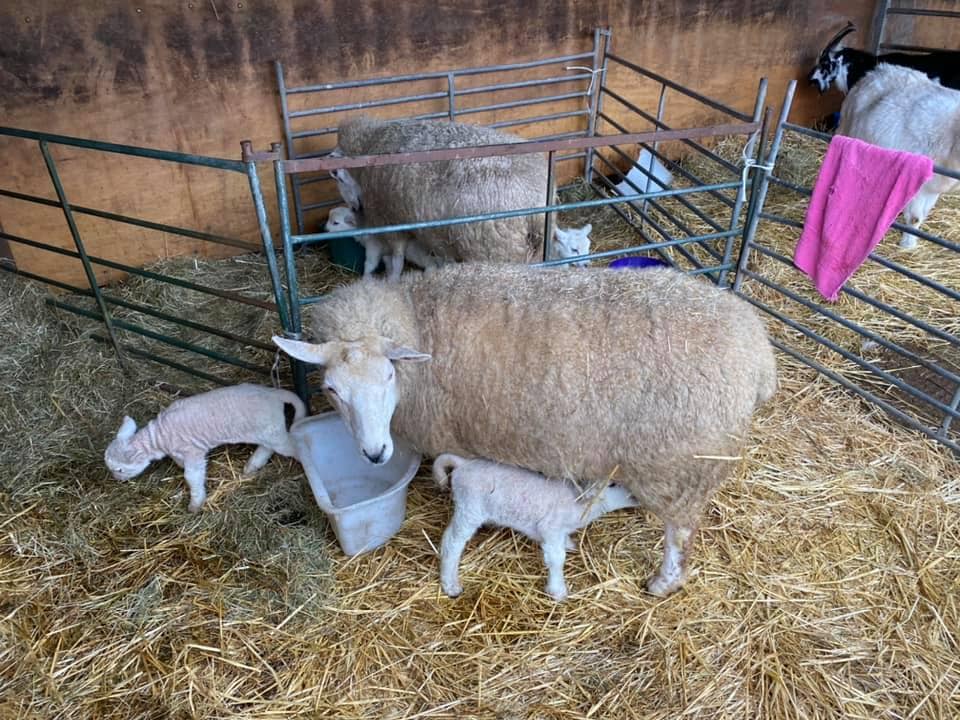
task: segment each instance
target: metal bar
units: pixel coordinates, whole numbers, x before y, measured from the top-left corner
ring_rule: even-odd
[[[579,92],[565,93],[521,100],[469,107],[461,107],[456,110],[458,116],[488,112],[555,102],[561,102],[586,96],[586,92],[578,91]]]
[[[880,47],[886,24],[887,15],[890,10],[890,0],[877,0],[871,22],[871,37],[870,46],[874,54],[877,54],[879,46]]]
[[[271,280],[271,284],[274,295],[276,310],[283,330],[289,329],[290,322],[288,309],[284,304],[284,291],[277,261],[275,248],[270,227],[256,163],[246,162],[248,180],[257,218],[263,250]]]
[[[447,90],[429,93],[377,100],[358,102],[335,106],[316,108],[311,108],[290,113],[291,119],[296,119],[344,111],[362,110],[377,107],[385,107],[447,98]],[[292,137],[297,138],[307,136],[294,133]]]
[[[276,306],[272,303],[247,297],[238,293],[200,285],[171,276],[156,273],[94,256],[88,254],[89,262],[139,276],[151,279],[192,290],[272,311],[276,311]],[[17,243],[58,254],[79,259],[79,253],[73,251],[39,242],[0,231],[0,237]]]
[[[945,413],[943,422],[942,423],[937,437],[941,440],[947,439],[946,438],[954,418],[959,416],[953,414]],[[950,406],[953,411],[960,409],[960,385],[958,385],[954,393]]]
[[[273,351],[274,347],[257,340],[167,314],[150,307],[124,300],[106,293],[102,294],[107,303],[125,308],[185,327],[221,337],[244,345],[266,350]],[[75,286],[10,266],[0,261],[0,269],[26,278],[30,280],[53,286],[77,295],[93,298],[92,292],[88,289]]]
[[[488,213],[476,215],[374,227],[365,227],[341,231],[290,236],[291,245],[299,245],[345,237],[354,237],[364,235],[375,235],[393,232],[399,232],[513,217],[539,214],[550,211],[564,211],[590,207],[598,207],[634,201],[645,197],[650,198],[668,197],[705,191],[711,189],[724,189],[737,187],[739,183],[730,182],[696,188],[682,188],[660,191],[643,195],[630,195],[558,204],[548,207],[541,207]],[[710,237],[726,237],[728,233],[719,233]]]
[[[555,120],[586,115],[587,110],[574,110],[572,111],[560,112],[546,115],[529,117],[497,122],[487,125],[493,129],[498,129],[523,125],[528,125],[543,122],[549,122]],[[565,133],[566,136],[582,136],[584,131],[575,131],[577,132]]]
[[[596,135],[599,89],[604,83],[606,69],[603,48],[610,31],[597,27],[594,31],[592,65],[592,78],[586,97],[587,101],[588,119],[587,136],[592,137]],[[594,149],[589,149],[585,151],[584,172],[584,178],[587,183],[592,182],[592,168]],[[598,83],[598,72],[600,75]]]
[[[635,223],[633,218],[624,211],[621,206],[615,205],[610,205],[611,209],[626,223],[636,231],[638,235],[649,243],[655,242],[643,229]],[[664,262],[671,266],[676,266],[673,260],[661,247],[652,249],[657,253]],[[591,183],[591,188],[599,195],[603,190],[597,186],[596,183]]]
[[[448,92],[448,109],[449,119],[451,122],[455,120],[456,115],[455,102],[455,77],[452,72],[447,74]]]
[[[295,134],[292,134],[285,78],[281,61],[275,59],[274,63],[280,98],[283,120],[285,141],[285,146],[288,157],[296,157],[296,147],[294,142]],[[293,187],[294,203],[298,232],[303,232],[305,228],[304,221],[304,212],[302,206],[302,197],[299,185],[295,181]],[[278,307],[282,306],[278,302]]]
[[[942,52],[956,52],[954,51],[950,51],[943,48],[935,48],[927,46],[922,46],[891,43],[892,44],[882,43],[878,49],[879,50],[921,53]]]
[[[425,162],[540,153],[555,150],[567,150],[655,141],[667,141],[698,137],[712,137],[737,134],[749,134],[759,129],[759,123],[743,123],[663,131],[654,131],[622,135],[587,137],[450,148],[404,153],[394,153],[375,155],[362,155],[350,157],[298,159],[278,161],[280,171],[286,174],[330,170],[341,168],[371,167],[404,163]]]
[[[639,143],[639,145],[645,148],[659,160],[673,173],[679,174],[692,183],[699,186],[708,184],[705,181],[682,166],[657,151],[648,143]],[[720,192],[713,191],[709,194],[714,198],[732,208],[735,201]],[[626,135],[627,129],[601,111],[600,115],[606,122]],[[610,147],[620,152],[615,145],[611,145]]]
[[[103,298],[91,263],[86,251],[58,173],[55,161],[50,153],[47,141],[41,139],[39,146],[45,163],[77,251],[77,256],[81,261],[86,277],[101,313],[104,324],[108,335],[112,340],[117,359],[121,367],[126,371],[127,367],[117,341],[109,311]]]
[[[257,366],[239,359],[152,331],[137,325],[115,318],[114,323],[116,327],[157,341],[177,348],[191,352],[259,374],[269,377],[271,373],[271,369],[267,367]],[[55,307],[92,319],[102,320],[100,313],[75,306],[49,297],[46,302]]]
[[[719,102],[705,96],[668,79],[663,76],[642,67],[608,51],[605,56],[620,65],[660,83],[665,84],[671,88],[720,112],[744,121],[748,121],[750,116],[735,110]]]
[[[555,218],[552,212],[549,211],[544,214],[544,235],[543,260],[546,261],[550,259],[550,251],[552,246],[553,234],[555,226]],[[546,205],[551,206],[555,199],[556,187],[555,164],[554,151],[548,152],[547,173],[547,190]]]
[[[753,122],[762,121],[761,129],[758,135],[759,141],[756,153],[752,159],[757,160],[763,157],[764,141],[769,123],[770,117],[769,111],[764,114],[764,107],[767,91],[767,78],[761,78],[758,88],[753,117]],[[745,193],[738,193],[735,205],[731,212],[730,229],[736,229],[740,221],[740,214],[742,209]],[[726,264],[731,261],[733,250],[733,238],[730,238],[725,245],[722,263]],[[744,162],[746,167],[748,153],[747,149],[754,141],[750,139],[744,149]],[[726,272],[721,274],[717,285],[724,286],[726,279]],[[754,177],[759,171],[769,175],[769,171],[759,169],[755,167],[753,172]],[[753,190],[754,185],[751,185],[751,197]],[[746,175],[743,181],[746,182]]]
[[[861,292],[845,285],[840,291],[902,320],[907,323],[956,346],[960,346],[960,338],[948,332],[930,325],[891,306]],[[790,259],[771,249],[754,243],[752,247],[762,254],[772,258],[792,268],[793,264]]]
[[[299,305],[298,300],[298,286],[295,254],[291,242],[291,234],[288,199],[286,188],[286,176],[276,169],[281,165],[279,160],[274,165],[276,187],[284,255],[287,286],[289,316],[288,320],[289,324],[288,332],[292,333],[294,339],[299,339],[299,334],[301,330]]]
[[[173,368],[190,375],[201,378],[222,386],[234,384],[219,377],[190,367],[172,360],[139,349],[131,345],[125,343],[121,343],[124,352],[131,355]],[[91,333],[89,337],[100,342],[109,343],[108,339],[95,333]]]
[[[72,213],[87,215],[113,221],[191,238],[243,249],[254,253],[258,249],[257,245],[232,238],[146,220],[77,205],[71,205]],[[54,207],[61,207],[57,201],[23,193],[8,190],[0,189],[0,196],[8,197],[37,204]]]
[[[754,174],[755,181],[747,214],[748,220],[744,229],[740,253],[737,265],[737,271],[733,285],[734,292],[738,292],[743,278],[742,273],[746,271],[747,263],[765,201],[769,185],[769,172]],[[769,153],[763,163],[771,167],[775,167],[796,88],[796,80],[791,80],[786,88]],[[759,176],[759,186],[756,180]]]
[[[654,116],[648,113],[614,91],[604,87],[604,93],[616,100],[635,113],[639,115],[644,119],[653,124],[655,128],[669,131],[673,129],[669,126],[661,122]],[[699,152],[725,168],[733,174],[738,174],[739,170],[736,165],[726,160],[702,145],[687,138],[679,138],[681,142],[695,149]]]
[[[0,126],[0,135],[26,139],[132,156],[155,159],[184,164],[234,171],[243,173],[243,166],[239,161],[147,148],[104,142],[49,133],[38,132],[4,126]]]
[[[836,353],[848,361],[874,374],[914,397],[943,412],[951,413],[955,412],[949,406],[876,366],[788,316],[766,307],[767,311],[776,316],[783,323],[810,339]],[[779,291],[789,297],[781,287],[759,274],[749,270],[744,270],[746,275],[766,286]]]
[[[882,4],[888,6],[886,13],[890,15],[927,16],[927,17],[960,18],[960,11],[910,8],[906,7],[889,7],[889,0],[887,0]]]
[[[296,87],[287,89],[287,94],[296,94],[364,87],[374,85],[385,85],[434,79],[443,79],[448,71],[436,71],[438,72],[420,73],[394,76],[382,78],[372,78],[354,81],[348,81]],[[453,71],[456,76],[465,76],[509,71],[557,64],[590,57],[592,53],[587,52],[524,62],[487,66],[472,67]]]

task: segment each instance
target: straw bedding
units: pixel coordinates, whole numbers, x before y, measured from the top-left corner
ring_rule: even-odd
[[[181,471],[165,460],[129,484],[113,481],[101,463],[102,449],[126,411],[143,421],[170,401],[172,386],[204,387],[170,370],[139,363],[128,377],[119,371],[109,349],[84,337],[92,325],[46,307],[38,290],[2,274],[0,278],[1,354],[0,391],[0,718],[194,718],[351,717],[376,718],[952,718],[960,716],[960,474],[956,457],[781,355],[781,391],[759,414],[735,476],[714,498],[695,546],[694,575],[683,592],[663,601],[646,595],[642,586],[659,559],[661,526],[642,512],[622,511],[601,519],[583,532],[565,567],[572,598],[559,606],[543,595],[545,573],[537,546],[506,531],[482,531],[468,546],[462,568],[465,595],[453,601],[439,593],[437,546],[450,513],[449,498],[435,489],[423,470],[411,486],[406,522],[397,536],[381,550],[349,560],[342,556],[295,463],[277,457],[252,481],[238,477],[251,447],[215,451],[208,475],[209,501],[201,514],[189,516]],[[596,245],[615,244],[626,231],[611,210],[593,215]],[[242,258],[223,262],[204,276],[238,288],[250,281]],[[272,322],[253,313],[235,321],[243,332],[266,338]],[[346,276],[317,265],[311,282],[337,284]],[[206,304],[194,310],[212,324],[233,323]],[[951,273],[923,250],[911,259]],[[196,278],[205,264],[178,269]]]

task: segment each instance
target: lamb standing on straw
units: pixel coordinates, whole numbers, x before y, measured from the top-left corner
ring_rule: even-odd
[[[737,455],[755,408],[773,395],[777,387],[776,362],[762,321],[752,306],[731,293],[671,269],[654,268],[638,273],[619,273],[593,267],[577,271],[512,264],[463,263],[403,276],[394,284],[367,278],[335,290],[309,310],[311,329],[319,344],[273,338],[290,356],[325,367],[323,389],[344,419],[362,454],[373,464],[388,462],[394,450],[391,430],[429,457],[448,452],[519,466],[557,479],[575,479],[587,486],[612,480],[625,486],[638,501],[665,521],[664,562],[647,588],[660,596],[682,587],[686,577],[685,558],[703,510],[718,485],[735,470]]]
[[[243,471],[245,475],[253,475],[267,463],[275,452],[288,457],[295,457],[294,450],[288,431],[292,424],[306,415],[305,406],[298,396],[289,391],[250,384],[221,388],[175,401],[139,431],[134,420],[126,415],[115,438],[106,449],[104,456],[106,465],[117,480],[129,480],[141,474],[151,462],[169,456],[183,469],[190,491],[189,511],[197,512],[205,503],[206,455],[212,448],[228,443],[248,443],[258,445]]]
[[[433,463],[433,477],[440,488],[450,485],[455,504],[454,516],[443,534],[441,549],[441,585],[447,596],[456,597],[462,593],[458,569],[465,545],[483,524],[494,524],[511,528],[540,543],[548,573],[546,591],[554,600],[563,601],[568,593],[563,571],[566,550],[574,548],[570,535],[605,513],[639,505],[624,487],[611,483],[599,493],[583,496],[572,482],[547,479],[542,475],[512,466],[481,459],[468,460],[452,454],[442,454]]]

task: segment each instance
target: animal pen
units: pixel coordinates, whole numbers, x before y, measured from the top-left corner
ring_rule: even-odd
[[[605,30],[582,52],[502,65],[288,87],[283,66],[275,66],[286,141],[262,152],[245,143],[237,161],[5,128],[0,135],[38,144],[52,193],[0,186],[0,193],[27,212],[39,205],[63,214],[72,248],[0,229],[0,239],[79,262],[88,285],[53,279],[3,260],[0,268],[61,291],[45,300],[59,318],[98,322],[79,326],[131,368],[140,358],[170,369],[161,379],[188,392],[241,381],[288,383],[309,399],[308,367],[280,364],[269,335],[302,336],[304,309],[352,276],[317,250],[338,239],[521,215],[542,215],[546,229],[587,218],[611,231],[595,233],[594,263],[642,252],[736,292],[763,311],[782,360],[784,389],[763,413],[738,477],[718,495],[706,519],[693,587],[668,602],[651,601],[640,589],[658,534],[643,523],[610,516],[585,535],[567,570],[576,599],[566,606],[549,605],[536,595],[535,559],[517,560],[523,541],[483,542],[465,558],[463,573],[486,575],[464,602],[442,602],[436,591],[436,549],[445,511],[425,483],[414,483],[405,529],[380,552],[326,566],[323,522],[289,469],[248,491],[224,480],[200,517],[181,522],[164,490],[148,484],[105,491],[72,476],[64,485],[95,495],[89,507],[72,496],[48,511],[84,518],[55,552],[75,552],[84,591],[54,618],[43,614],[47,599],[68,595],[70,561],[56,558],[16,573],[0,613],[28,647],[20,663],[0,663],[16,672],[22,694],[46,698],[54,715],[128,717],[168,709],[171,716],[244,717],[299,713],[356,717],[950,717],[960,687],[955,634],[957,565],[956,478],[935,442],[958,453],[958,289],[956,265],[960,229],[924,232],[914,254],[889,249],[887,238],[845,287],[839,303],[826,306],[792,264],[792,251],[828,137],[788,121],[793,94],[791,84],[775,118],[765,109],[767,82],[760,80],[752,107],[735,109],[617,54]],[[332,233],[317,232],[333,195],[332,168],[543,152],[560,199],[522,210]],[[64,147],[77,162],[106,155],[220,175],[250,188],[249,218],[260,242],[146,220],[123,210],[77,206],[59,172]],[[330,157],[338,119],[362,110],[386,117],[448,118],[518,130],[528,143],[357,158]],[[243,253],[218,262],[186,257],[142,268],[88,250],[95,220]],[[15,526],[48,506],[46,491],[40,483],[5,521],[4,553],[32,559],[42,542]],[[615,189],[637,158],[637,145],[674,175],[667,189],[622,195]],[[230,455],[212,464],[211,476],[237,479]],[[98,267],[125,274],[125,281],[105,288]],[[65,682],[77,690],[63,700],[44,694]],[[672,118],[691,113],[711,119],[693,128]],[[55,523],[45,514],[33,526],[37,539]],[[919,491],[941,479],[942,494]],[[83,469],[101,463],[99,446]],[[887,414],[923,437],[886,422]],[[850,394],[864,401],[837,409]]]

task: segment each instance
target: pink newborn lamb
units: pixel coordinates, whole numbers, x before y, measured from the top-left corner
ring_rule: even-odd
[[[239,384],[176,400],[139,431],[133,418],[125,417],[115,439],[107,447],[104,455],[105,463],[117,480],[129,480],[141,474],[151,462],[169,456],[183,469],[190,491],[189,511],[197,512],[205,502],[206,455],[212,449],[223,444],[250,443],[258,446],[244,468],[244,475],[252,475],[264,466],[275,452],[288,457],[295,457],[288,431],[292,424],[306,415],[305,406],[298,396],[289,391],[250,384]]]

